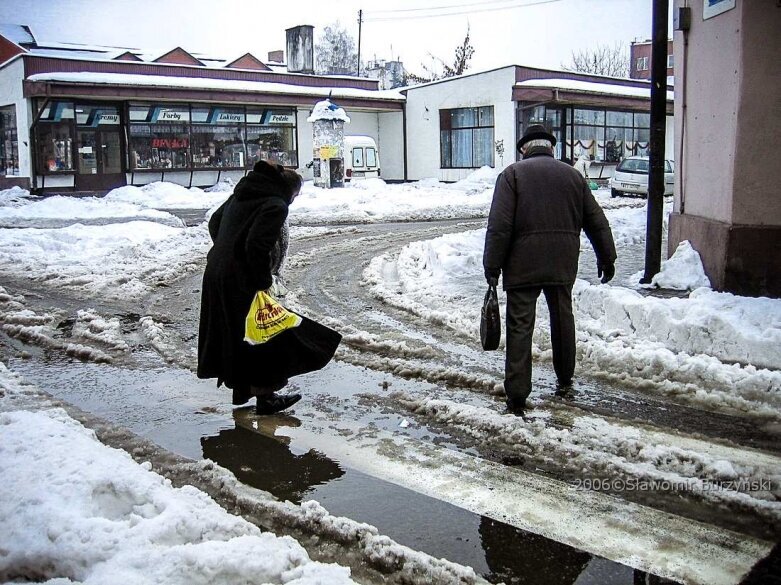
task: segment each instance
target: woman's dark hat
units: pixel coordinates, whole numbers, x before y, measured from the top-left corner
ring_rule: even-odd
[[[552,146],[554,147],[557,141],[555,137],[545,129],[544,125],[538,124],[533,124],[528,127],[522,137],[517,144],[517,150],[520,152],[523,146],[527,143],[533,140],[542,139],[550,141]]]

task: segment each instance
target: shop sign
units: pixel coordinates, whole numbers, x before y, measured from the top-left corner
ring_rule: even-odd
[[[221,112],[218,110],[212,120],[212,123],[216,124],[235,123],[244,123],[244,113],[239,113]]]
[[[115,113],[111,114],[100,114],[98,117],[98,125],[115,125],[119,124],[119,115]]]
[[[170,149],[189,148],[189,139],[185,138],[178,139],[176,138],[153,138],[151,141],[151,147],[154,148]]]
[[[85,110],[77,109],[77,122],[79,126],[84,126],[94,128],[100,125],[119,125],[119,115],[115,108],[109,109],[86,108]]]
[[[180,122],[184,123],[189,122],[190,117],[189,115],[189,111],[185,110],[176,110],[157,107],[154,112],[153,121],[158,122]]]
[[[263,123],[270,125],[295,125],[295,115],[291,113],[283,113],[271,111],[266,111],[264,114],[264,118]]]

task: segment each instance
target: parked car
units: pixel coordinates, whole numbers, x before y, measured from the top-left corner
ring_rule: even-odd
[[[648,192],[648,178],[650,165],[649,157],[639,156],[632,156],[626,158],[619,163],[612,178],[609,182],[612,197],[627,195],[636,196],[647,198]],[[674,163],[670,160],[665,160],[664,196],[673,195],[674,173]]]
[[[380,178],[380,164],[379,155],[376,143],[374,139],[368,136],[344,136],[344,142],[345,174],[344,179],[346,183],[353,179],[374,178]]]

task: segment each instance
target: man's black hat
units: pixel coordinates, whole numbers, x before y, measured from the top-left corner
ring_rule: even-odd
[[[520,152],[523,146],[527,143],[533,140],[542,139],[550,141],[552,146],[555,146],[557,141],[554,135],[548,132],[544,126],[540,124],[533,124],[526,129],[524,134],[517,144],[517,150]]]

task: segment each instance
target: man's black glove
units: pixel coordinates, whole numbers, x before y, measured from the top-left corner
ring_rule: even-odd
[[[601,278],[601,283],[606,283],[613,279],[615,272],[615,267],[614,263],[610,262],[611,263],[598,263],[598,277]]]
[[[485,276],[487,283],[491,286],[497,286],[500,273],[499,271],[485,271]]]

